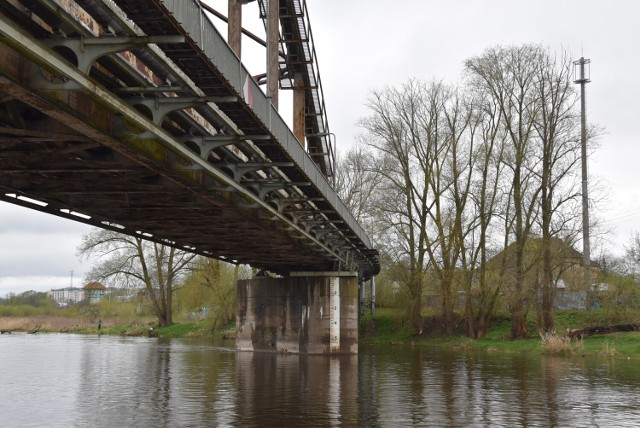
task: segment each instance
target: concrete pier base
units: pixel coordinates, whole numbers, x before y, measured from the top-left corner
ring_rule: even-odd
[[[258,278],[238,281],[236,314],[237,328],[236,346],[238,350],[304,354],[358,354],[358,279],[355,273],[347,272],[296,273],[287,278]]]

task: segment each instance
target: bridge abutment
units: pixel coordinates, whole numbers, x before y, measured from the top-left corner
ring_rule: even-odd
[[[237,331],[236,346],[238,350],[245,351],[308,354],[358,354],[358,279],[355,273],[347,272],[314,272],[312,273],[298,273],[289,277],[279,278],[262,277],[238,281],[237,288]]]

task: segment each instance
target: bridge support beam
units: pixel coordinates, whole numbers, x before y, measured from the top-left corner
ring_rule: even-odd
[[[305,125],[305,101],[306,95],[303,78],[301,73],[297,72],[294,77],[293,111],[293,132],[300,143],[306,150],[305,141],[306,134]]]
[[[279,56],[279,1],[268,1],[267,20],[267,88],[266,95],[271,101],[273,107],[278,111],[278,93],[280,77]]]
[[[238,58],[241,58],[242,16],[242,5],[239,0],[228,0],[228,43],[231,48]]]
[[[308,354],[356,354],[358,350],[358,279],[356,273],[346,272],[305,272],[282,278],[262,277],[239,281],[237,287],[237,331],[236,346],[238,350],[245,351]]]

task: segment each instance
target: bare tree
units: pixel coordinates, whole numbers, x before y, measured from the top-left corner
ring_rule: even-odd
[[[388,253],[395,255],[396,267],[405,267],[406,274],[400,275],[408,289],[410,298],[409,315],[418,333],[421,328],[420,308],[425,279],[430,277],[438,286],[440,291],[442,328],[445,334],[452,334],[455,326],[456,280],[461,263],[464,241],[469,232],[466,211],[472,175],[473,133],[470,129],[470,112],[469,105],[459,91],[440,82],[427,83],[411,80],[399,89],[388,89],[373,94],[370,104],[373,115],[362,122],[369,145],[374,148],[377,158],[375,165],[382,180],[375,206],[376,217],[387,233],[384,240]]]
[[[455,289],[456,277],[465,274],[462,257],[465,249],[465,241],[474,223],[468,215],[467,210],[473,174],[475,131],[471,126],[472,107],[457,90],[439,84],[430,86],[424,95],[430,107],[420,118],[419,125],[426,137],[426,143],[417,149],[418,157],[422,163],[422,167],[429,170],[427,185],[434,201],[428,208],[429,228],[426,237],[426,248],[432,271],[440,286],[442,326],[444,334],[453,334],[455,325],[454,312],[457,294]]]
[[[88,233],[84,235],[77,251],[77,255],[89,258],[94,257],[98,259],[87,275],[87,279],[110,283],[116,286],[122,286],[144,289],[161,326],[168,326],[172,324],[172,305],[173,293],[177,288],[186,274],[190,271],[191,263],[196,255],[167,246],[147,241],[141,237],[125,235],[109,230],[94,228]]]
[[[421,309],[423,287],[427,260],[427,238],[426,234],[430,199],[427,185],[429,170],[424,169],[416,151],[423,143],[425,136],[420,134],[415,124],[419,117],[423,112],[419,110],[424,107],[423,86],[415,81],[410,81],[399,89],[390,88],[372,93],[368,105],[372,115],[361,121],[361,126],[366,130],[366,143],[376,151],[376,169],[382,179],[376,199],[375,208],[375,216],[385,230],[385,236],[381,244],[386,253],[399,267],[403,266],[406,274],[402,275],[403,282],[407,289],[409,297],[408,316],[417,334],[422,330]]]
[[[490,270],[488,264],[489,257],[496,253],[495,249],[499,247],[496,236],[497,224],[504,196],[499,190],[503,165],[503,157],[505,141],[504,129],[501,125],[501,116],[499,108],[495,100],[480,88],[469,87],[474,103],[472,127],[475,131],[477,141],[473,155],[475,159],[473,166],[473,182],[470,191],[469,215],[470,233],[466,238],[461,260],[464,274],[463,283],[466,294],[465,305],[465,318],[468,336],[472,338],[482,338],[488,330],[491,318],[495,311],[501,289],[504,265]]]
[[[369,102],[370,116],[360,122],[365,131],[362,141],[372,148],[375,161],[371,163],[381,180],[370,197],[374,202],[373,212],[382,232],[385,253],[398,267],[405,267],[406,275],[396,275],[403,279],[410,296],[409,315],[418,332],[421,324],[420,309],[425,280],[439,284],[442,299],[441,312],[445,334],[453,332],[456,288],[461,285],[466,292],[465,315],[469,337],[480,337],[485,334],[498,302],[503,301],[511,314],[511,334],[514,339],[527,337],[527,313],[535,305],[545,330],[553,330],[553,287],[564,263],[554,253],[552,242],[569,242],[576,232],[576,191],[574,169],[577,158],[575,95],[570,78],[570,61],[566,55],[558,60],[538,44],[510,47],[496,47],[466,62],[467,84],[465,93],[436,81],[428,84],[413,79],[402,86],[373,92]],[[357,190],[344,198],[352,203],[361,192]],[[493,255],[502,255],[499,261],[490,261]]]
[[[571,79],[571,61],[565,53],[558,59],[539,45],[526,45],[517,47],[501,47],[490,49],[480,56],[467,61],[466,68],[474,87],[488,95],[498,107],[507,144],[503,153],[504,176],[511,179],[504,192],[510,196],[503,210],[505,229],[504,256],[513,274],[507,302],[512,316],[512,338],[521,338],[527,335],[525,317],[532,304],[536,305],[545,331],[553,331],[553,289],[561,262],[553,254],[552,238],[558,237],[564,240],[576,235],[575,210],[576,192],[575,167],[579,153],[576,96]],[[528,241],[534,235],[542,236],[541,245],[526,246]],[[539,276],[526,275],[531,268],[539,271]],[[525,255],[525,249],[536,253]]]
[[[537,200],[541,187],[535,183],[536,178],[537,159],[535,155],[534,127],[539,114],[539,104],[536,99],[537,68],[543,56],[543,51],[539,46],[525,45],[518,47],[500,47],[487,50],[484,54],[466,61],[466,68],[476,86],[481,87],[494,98],[499,108],[507,138],[507,143],[503,163],[510,176],[510,184],[506,192],[510,195],[509,207],[505,212],[505,237],[512,236],[515,247],[513,286],[510,291],[511,298],[508,305],[511,313],[511,334],[513,339],[527,337],[526,315],[534,296],[525,284],[526,265],[524,251],[537,215]]]
[[[636,231],[632,233],[632,234],[627,245],[625,245],[625,257],[627,265],[627,271],[631,273],[636,276],[640,276],[640,233]]]
[[[375,199],[381,181],[381,177],[376,168],[373,153],[363,145],[359,145],[343,154],[339,154],[336,164],[336,175],[335,190],[356,219],[362,221],[367,217],[372,218],[373,213],[372,204]]]
[[[579,113],[576,108],[577,99],[572,80],[572,62],[568,55],[564,54],[558,60],[547,52],[542,56],[537,73],[537,100],[540,106],[538,119],[534,124],[540,144],[541,165],[540,176],[540,204],[542,243],[541,296],[541,311],[542,329],[549,333],[554,331],[554,292],[555,276],[561,260],[554,261],[552,238],[558,234],[569,235],[579,229],[569,227],[575,219],[576,210],[568,209],[579,197],[577,185],[576,166],[580,160],[579,129]]]

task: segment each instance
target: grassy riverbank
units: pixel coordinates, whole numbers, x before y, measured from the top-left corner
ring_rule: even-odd
[[[175,323],[167,327],[159,327],[154,323],[143,325],[134,323],[132,324],[116,326],[102,330],[103,334],[121,335],[130,336],[144,336],[169,338],[188,337],[211,337],[224,339],[235,338],[235,323],[225,325],[215,329],[208,320],[199,320],[199,321]]]
[[[171,338],[178,337],[211,337],[224,338],[233,336],[234,324],[225,325],[219,328],[213,328],[211,323],[207,319],[190,322],[179,322],[167,327],[158,327],[157,322],[151,318],[143,317],[127,319],[109,318],[101,319],[101,328],[98,330],[98,321],[93,318],[50,316],[41,316],[5,317],[0,317],[0,331],[7,333],[15,332],[42,333],[107,334],[111,335],[165,337]]]
[[[461,334],[449,338],[439,334],[437,328],[432,328],[430,333],[422,336],[415,336],[403,320],[401,310],[380,308],[374,317],[368,314],[361,319],[360,330],[360,341],[361,345],[408,346],[419,346],[466,350],[478,350],[488,352],[521,352],[575,356],[582,355],[640,359],[640,332],[632,332],[594,335],[582,340],[569,340],[561,335],[552,337],[545,340],[538,335],[535,324],[531,322],[530,329],[532,335],[531,339],[510,341],[510,321],[505,316],[494,320],[487,335],[481,339],[472,340]],[[96,317],[38,315],[40,316],[10,316],[0,317],[0,331],[7,332],[17,331],[26,332],[56,332],[86,334],[104,334],[130,336],[143,336],[173,338],[178,337],[200,337],[231,338],[235,337],[235,324],[230,324],[217,328],[207,319],[178,322],[168,327],[159,327],[153,317],[103,317],[100,332]],[[556,327],[559,332],[602,323],[597,314],[580,311],[565,311],[556,313]],[[436,325],[435,319],[427,318],[427,324]]]
[[[522,352],[559,355],[615,357],[640,359],[640,332],[632,332],[594,335],[581,340],[569,340],[561,334],[544,340],[537,333],[536,324],[530,323],[531,339],[510,340],[510,320],[504,317],[494,320],[487,335],[481,339],[471,339],[461,334],[456,336],[448,337],[443,336],[436,331],[423,336],[415,336],[403,322],[401,315],[397,310],[382,308],[377,310],[375,316],[366,315],[361,319],[360,330],[360,343],[364,345],[406,345],[468,350],[480,350],[488,352]],[[599,322],[598,314],[584,311],[564,311],[556,313],[556,331],[563,332],[569,329],[582,328]]]

